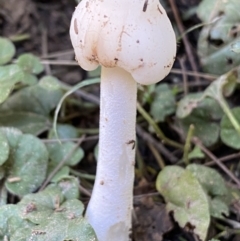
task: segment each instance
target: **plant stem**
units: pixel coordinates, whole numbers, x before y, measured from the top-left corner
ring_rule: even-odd
[[[150,143],[148,143],[148,146],[154,156],[157,161],[158,164],[161,169],[162,169],[166,166],[164,161],[160,153],[161,152],[158,152],[156,148]]]
[[[137,146],[136,153],[136,160],[138,168],[138,173],[137,170],[135,172],[139,174],[141,176],[139,177],[144,177],[146,173],[146,166],[144,162],[144,160],[140,152],[138,147]]]
[[[4,185],[5,184],[1,183],[0,188],[0,207],[7,204],[7,198],[8,194],[7,196],[7,190]]]
[[[95,180],[95,175],[88,174],[79,172],[80,171],[77,171],[72,168],[70,169],[70,173],[71,173],[76,176],[80,178],[86,179],[89,180]]]
[[[140,104],[141,103],[137,102],[137,109],[139,112],[149,124],[153,127],[156,132],[157,136],[164,142],[169,145],[179,149],[183,150],[183,145],[180,144],[166,137],[162,131],[152,118],[144,109]]]
[[[240,234],[240,230],[238,229],[236,229],[230,228],[221,224],[215,222],[215,226],[220,230],[221,230],[221,232],[217,234],[214,238],[215,239],[219,239],[219,238],[228,236],[236,234]]]
[[[183,159],[185,163],[185,165],[188,165],[189,163],[189,159],[188,157],[189,151],[191,147],[191,140],[193,136],[194,130],[195,128],[193,124],[192,123],[189,127],[189,128],[186,140],[184,147],[184,150]]]
[[[218,100],[219,103],[225,114],[226,114],[230,121],[233,126],[240,136],[240,127],[239,123],[235,117],[232,113],[232,112],[229,107],[227,103],[224,99],[225,98],[221,98],[221,100]]]
[[[78,128],[77,130],[79,135],[87,134],[90,135],[94,135],[99,134],[99,128]]]
[[[83,98],[87,100],[91,103],[93,103],[99,105],[99,98],[96,96],[92,94],[85,92],[82,90],[80,90],[80,87],[74,91],[74,94],[78,95],[78,96]],[[72,86],[62,82],[60,82],[61,86],[62,89],[68,92],[72,90],[75,86]],[[78,84],[76,85],[81,85],[81,83],[85,83],[89,81],[94,81],[94,83],[96,79],[96,83],[100,83],[100,79],[99,78],[95,78],[93,79],[84,80]]]
[[[60,139],[58,138],[57,127],[57,120],[60,109],[65,99],[70,95],[79,89],[86,86],[94,84],[99,83],[99,79],[89,79],[91,80],[86,80],[81,82],[74,86],[63,95],[58,104],[55,110],[53,122],[53,129],[57,139]]]

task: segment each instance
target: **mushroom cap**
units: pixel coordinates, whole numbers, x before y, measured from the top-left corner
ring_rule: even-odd
[[[165,11],[158,0],[82,0],[77,7],[73,15],[71,23],[70,32],[71,41],[75,51],[77,61],[82,68],[89,71],[94,69],[101,65],[108,68],[119,67],[129,72],[138,83],[145,85],[156,83],[165,77],[171,69],[176,56],[176,39],[174,31]]]

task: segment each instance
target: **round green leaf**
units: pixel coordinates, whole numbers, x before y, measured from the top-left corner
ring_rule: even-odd
[[[194,94],[189,94],[187,95],[179,101],[176,113],[177,117],[181,119],[186,117],[190,115],[195,108],[197,108],[202,98],[202,93],[192,93]]]
[[[21,212],[23,218],[30,221],[35,224],[39,224],[43,223],[52,216],[56,208],[59,208],[55,205],[61,205],[64,200],[64,198],[61,192],[61,188],[56,185],[49,185],[47,188],[40,192],[32,194],[25,195],[22,199],[18,205]],[[28,208],[30,204],[31,208],[27,213],[26,211]]]
[[[57,127],[58,138],[61,139],[77,138],[78,136],[78,131],[74,126],[67,124],[58,124]],[[48,136],[49,139],[55,139],[56,137],[53,129],[51,129]]]
[[[198,146],[195,146],[194,148],[188,155],[189,160],[196,159],[201,159],[205,158],[205,155],[202,151]]]
[[[194,135],[198,137],[203,143],[203,144],[207,146],[211,146],[215,144],[218,140],[219,136],[219,129],[220,129],[218,124],[210,121],[210,120],[199,117],[192,114],[192,115],[179,121],[186,135],[188,131],[190,126],[190,125],[194,125],[195,129],[194,130]],[[210,132],[211,134],[211,135],[209,134]]]
[[[70,169],[68,166],[63,166],[54,176],[51,180],[52,183],[56,183],[67,177],[69,177]]]
[[[0,67],[0,104],[8,97],[11,92],[13,88],[16,83],[21,81],[22,79],[23,73],[19,67],[18,65],[12,64],[13,65],[1,66]]]
[[[80,192],[79,191],[79,182],[77,178],[70,176],[66,176],[61,178],[63,179],[58,182],[58,186],[60,187],[65,198],[66,199],[68,200],[73,199],[79,199]]]
[[[229,199],[230,193],[225,183],[225,181],[221,175],[214,169],[203,165],[195,164],[191,164],[187,166],[187,168],[198,180],[201,185],[208,195],[209,200],[210,212],[211,216],[218,218],[222,218],[224,213],[224,215],[228,215],[229,213]]]
[[[18,205],[24,219],[28,220],[35,224],[40,224],[46,222],[46,220],[54,214],[55,209],[59,207],[62,203],[64,200],[64,198],[59,187],[55,185],[49,185],[47,188],[40,192],[32,194],[25,195],[22,199]],[[26,212],[27,209],[30,204],[32,207],[30,211]]]
[[[191,172],[182,168],[178,166],[167,166],[160,172],[157,178],[156,185],[158,191],[162,194],[164,198],[167,203],[167,207],[168,211],[173,211],[174,217],[181,227],[185,227],[188,223],[195,227],[193,232],[198,235],[201,240],[205,240],[210,222],[210,217],[208,199],[205,192],[201,186],[198,181]]]
[[[14,64],[9,64],[11,65],[4,66],[0,66],[0,83],[4,82],[8,82],[11,81],[15,83],[21,81],[23,76],[23,73],[21,69],[18,65]]]
[[[33,226],[33,225],[25,220],[22,219],[20,215],[19,209],[17,205],[9,204],[10,205],[6,205],[0,206],[0,240],[5,240],[4,237],[5,236],[10,237],[14,234],[16,230],[21,230],[24,228],[28,227]],[[20,241],[18,239],[14,239],[12,240],[16,240]]]
[[[20,230],[20,232],[15,232],[12,239],[15,240],[27,241],[34,240],[39,241],[52,240],[61,241],[66,240],[97,241],[97,239],[93,229],[83,217],[84,205],[77,199],[72,199],[73,195],[69,200],[65,201],[62,192],[66,194],[65,192],[67,188],[70,195],[71,190],[76,188],[75,185],[70,185],[64,186],[61,193],[61,188],[55,184],[49,186],[41,192],[24,196],[20,203],[18,205],[24,220],[28,220],[38,225],[26,230]],[[38,235],[34,230],[41,230],[43,235]]]
[[[17,63],[24,72],[35,74],[40,74],[44,69],[43,65],[40,62],[39,58],[31,54],[23,54],[17,58]]]
[[[41,115],[48,116],[52,109],[54,109],[59,102],[63,94],[62,90],[47,90],[46,88],[42,88],[39,84],[35,85],[24,88],[21,89],[12,95],[0,106],[0,110],[3,111],[10,111],[30,112]]]
[[[44,76],[44,77],[40,79],[39,84],[42,88],[45,88],[49,90],[57,90],[61,88],[60,85],[59,81],[56,77],[50,76]]]
[[[5,38],[0,37],[0,65],[6,64],[7,63],[12,59],[15,54],[15,47],[12,42]]]
[[[237,44],[240,40],[240,36],[237,30],[240,19],[239,11],[236,11],[236,9],[240,9],[240,1],[238,0],[225,1],[215,0],[203,0],[199,5],[197,12],[199,17],[205,24],[200,34],[198,41],[198,51],[199,57],[204,69],[208,72],[214,74],[220,75],[225,73],[232,69],[240,64],[240,55],[234,51],[232,51],[232,46]]]
[[[155,94],[154,99],[151,105],[151,109],[150,112],[156,122],[163,122],[167,116],[171,115],[171,114],[175,113],[176,106],[175,97],[172,91],[167,84],[161,84],[157,86],[155,90]]]
[[[204,96],[202,93],[190,94],[183,98],[180,102],[177,111],[177,116],[186,136],[190,125],[194,125],[195,129],[194,130],[194,135],[198,137],[206,146],[210,146],[214,144],[218,141],[219,133],[219,126],[216,120],[220,119],[223,114],[221,109],[217,101],[211,98]],[[208,134],[211,133],[211,135]]]
[[[96,235],[93,229],[84,217],[83,219],[81,212],[83,211],[83,205],[80,201],[75,199],[76,200],[69,200],[62,204],[58,209],[60,211],[55,211],[52,216],[44,220],[41,224],[31,228],[20,230],[13,235],[12,240],[25,241],[51,241],[77,240],[86,241],[97,241]],[[40,236],[37,231],[39,230],[42,232]]]
[[[49,156],[51,160],[51,165],[54,166],[58,165],[61,161],[67,158],[65,165],[68,165],[73,166],[80,162],[84,156],[84,152],[82,148],[78,147],[75,151],[74,149],[76,145],[75,143],[70,142],[61,144],[57,142],[58,143],[49,143],[46,145],[49,153]],[[69,154],[69,158],[68,156]]]
[[[238,150],[240,149],[240,134],[237,132],[236,131],[229,119],[226,115],[224,115],[221,121],[220,127],[221,129],[220,136],[222,141],[228,146]],[[235,116],[235,117],[239,124],[240,122],[240,107],[236,107],[231,110],[233,115]]]
[[[221,118],[223,114],[221,109],[217,101],[211,98],[205,97],[203,92],[198,92],[200,93],[192,93],[187,95],[179,101],[177,109],[176,114],[179,119],[182,119],[188,117],[193,112],[199,116],[203,116],[204,118],[213,119],[219,119]]]
[[[229,208],[227,204],[222,200],[219,198],[215,198],[211,200],[210,201],[210,212],[212,217],[218,218],[220,219],[225,217],[222,215],[228,216],[229,214]]]
[[[60,241],[66,240],[97,241],[96,236],[92,228],[86,220],[82,216],[84,208],[83,204],[77,199],[71,199],[73,200],[68,200],[62,204],[59,208],[60,212],[56,212],[49,218],[45,220],[37,227],[41,230],[44,230],[45,234],[44,235],[44,240],[53,240]],[[31,235],[31,237],[37,237],[37,235]],[[25,239],[29,241],[31,239]]]
[[[44,241],[43,237],[38,235],[38,236],[34,238],[36,239],[33,239],[31,236],[33,232],[34,234],[34,229],[35,231],[36,230],[36,226],[35,229],[34,228],[30,229],[32,228],[25,228],[17,229],[16,232],[12,233],[11,234],[10,236],[12,240],[25,241]],[[31,237],[32,238],[27,239],[27,237]]]
[[[224,100],[223,96],[227,97],[231,95],[234,91],[237,85],[238,81],[238,75],[236,71],[234,70],[220,76],[219,78],[214,81],[205,89],[204,94],[205,97],[209,97],[217,101],[221,106],[224,105]]]
[[[187,166],[187,170],[189,170],[198,180],[204,189],[207,193],[213,196],[221,196],[228,195],[228,190],[226,186],[225,182],[222,176],[214,169],[203,165],[195,164],[191,164]]]
[[[47,129],[48,126],[50,126],[49,119],[45,116],[29,112],[8,111],[8,112],[3,111],[1,112],[0,113],[0,125],[6,127],[13,127],[17,128],[23,132],[24,133],[35,135],[37,136],[38,135]]]
[[[6,137],[9,144],[10,149],[15,147],[16,146],[18,142],[20,137],[21,137],[22,133],[21,131],[15,128],[9,127],[1,127],[0,130],[1,133]]]
[[[31,85],[29,86],[37,84],[38,80],[36,76],[32,74],[25,72],[24,71],[23,77],[21,82],[26,85]]]
[[[12,88],[14,85],[14,83],[10,84],[8,84],[4,85],[0,83],[0,87],[1,85],[2,87],[0,90],[0,104],[5,101],[10,94],[12,90]]]
[[[48,153],[43,143],[37,138],[28,134],[20,135],[15,145],[11,146],[11,142],[9,140],[11,150],[9,159],[12,164],[11,168],[10,168],[7,180],[5,183],[6,188],[12,193],[16,195],[22,196],[32,192],[39,188],[46,176],[48,157]]]
[[[7,139],[0,131],[0,165],[2,165],[8,158],[10,149],[9,146]]]

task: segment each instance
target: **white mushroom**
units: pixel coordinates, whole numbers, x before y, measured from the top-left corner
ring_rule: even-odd
[[[131,227],[131,217],[133,202],[133,189],[135,154],[135,139],[136,105],[137,83],[146,85],[158,82],[168,74],[174,62],[176,51],[176,38],[170,22],[165,11],[158,0],[82,0],[73,14],[70,31],[71,40],[75,51],[77,61],[82,68],[89,71],[102,66],[101,80],[100,115],[100,125],[99,154],[96,178],[91,199],[86,210],[86,217],[95,230],[99,241],[128,241]]]

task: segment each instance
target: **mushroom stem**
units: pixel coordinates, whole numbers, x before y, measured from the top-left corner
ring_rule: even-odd
[[[97,173],[92,195],[86,211],[86,217],[94,229],[97,235],[99,241],[125,241],[129,240],[129,235],[131,227],[131,221],[133,197],[134,166],[135,162],[135,134],[137,84],[129,73],[119,67],[109,68],[102,67],[101,83],[100,118],[100,136]]]

